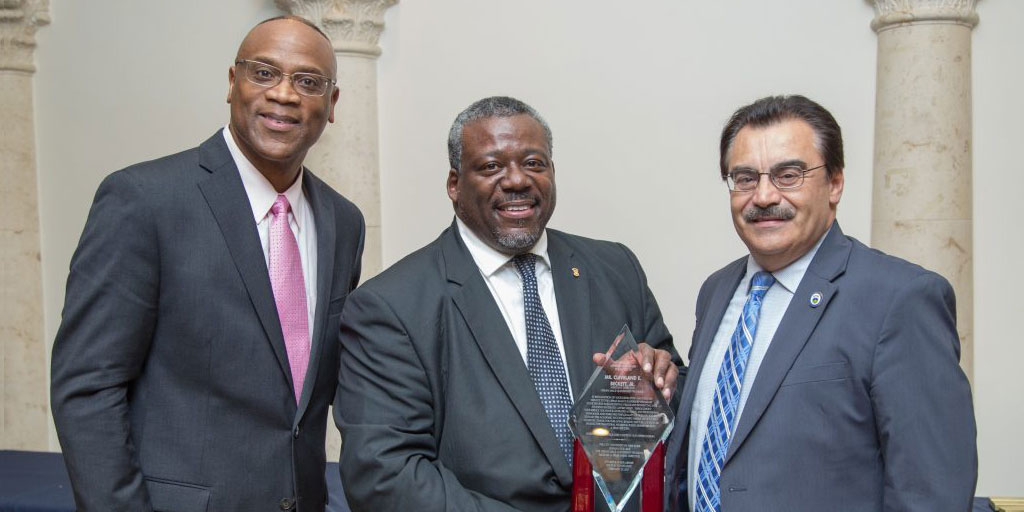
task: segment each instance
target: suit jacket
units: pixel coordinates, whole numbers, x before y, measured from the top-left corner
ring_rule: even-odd
[[[750,511],[970,511],[977,471],[975,422],[969,385],[958,364],[960,345],[955,323],[955,301],[952,288],[943,277],[900,259],[878,252],[843,234],[836,222],[821,244],[782,319],[759,370],[729,446],[721,473],[721,512]],[[683,390],[676,428],[668,446],[674,481],[689,484],[693,476],[686,474],[689,421],[700,371],[720,371],[703,365],[728,303],[745,272],[746,256],[713,274],[702,286],[697,300],[696,323],[690,353],[690,376]],[[675,506],[672,510],[688,510],[684,487]],[[815,307],[809,298],[820,292],[821,302]],[[669,484],[673,496],[679,487]]]
[[[297,503],[297,511],[322,511],[326,500],[324,449],[327,411],[336,390],[339,318],[344,299],[358,281],[365,224],[358,209],[307,170],[302,183],[315,219],[317,242],[317,300],[309,366],[299,404],[294,398],[290,370],[266,264],[248,198],[220,130],[197,148],[115,172],[100,185],[69,273],[63,319],[52,350],[52,409],[79,510],[128,511],[234,511],[275,510]]]
[[[569,508],[572,474],[509,329],[475,263],[453,224],[434,241],[360,287],[350,296],[342,316],[342,359],[334,414],[344,439],[339,467],[352,511],[565,511]],[[625,323],[638,339],[675,354],[671,338],[636,257],[623,245],[582,238],[548,229],[549,254],[571,386],[578,397],[594,368],[592,354],[605,351]]]

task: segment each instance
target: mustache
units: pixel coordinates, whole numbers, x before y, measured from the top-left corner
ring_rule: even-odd
[[[510,192],[504,194],[501,196],[496,198],[495,201],[498,204],[506,202],[515,201],[531,200],[534,202],[539,203],[539,199],[536,194],[525,192]]]
[[[752,206],[744,210],[742,214],[744,220],[748,222],[752,222],[769,219],[791,220],[795,215],[795,210],[791,208],[780,205],[773,205],[764,208]]]

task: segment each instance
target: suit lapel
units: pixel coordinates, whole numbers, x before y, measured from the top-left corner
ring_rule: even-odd
[[[746,258],[741,258],[730,265],[712,291],[702,319],[700,329],[694,336],[694,351],[691,358],[681,398],[680,411],[688,411],[692,406],[698,382],[707,356],[723,317],[737,286],[745,274]],[[678,425],[683,428],[689,424],[689,415]],[[710,370],[717,372],[717,368]]]
[[[296,424],[305,412],[316,383],[324,346],[327,311],[330,305],[330,293],[333,283],[335,253],[337,232],[333,204],[323,196],[322,182],[306,169],[303,179],[303,186],[309,205],[312,210],[316,230],[317,264],[317,298],[310,351],[310,359],[295,420]]]
[[[558,315],[570,381],[574,400],[582,392],[595,367],[592,358],[594,353],[606,351],[608,347],[594,347],[602,341],[593,339],[590,306],[590,274],[568,245],[553,230],[547,230],[548,238],[548,254],[551,261],[551,270],[557,305]],[[608,339],[606,345],[610,345],[612,340]]]
[[[677,459],[677,466],[685,468],[688,461],[688,455],[686,450],[691,410],[702,371],[713,371],[717,373],[718,369],[704,369],[704,364],[708,353],[725,312],[738,285],[745,273],[746,257],[733,261],[724,271],[712,290],[707,306],[702,313],[699,330],[693,336],[693,349],[680,401],[675,428],[677,433],[673,435],[673,441],[668,448],[671,453],[680,453]]]
[[[733,455],[741,446],[763,414],[778,390],[783,380],[807,342],[839,288],[833,281],[845,271],[852,244],[844,236],[836,221],[806,271],[783,317],[761,364],[731,441],[723,464],[727,464]],[[813,293],[821,293],[821,300],[815,308],[808,302]]]
[[[503,317],[498,308],[490,291],[479,272],[478,267],[463,244],[455,223],[442,235],[442,252],[452,300],[462,315],[468,328],[492,371],[513,405],[517,410],[560,480],[566,487],[572,483],[571,470],[560,448],[521,355]]]
[[[291,375],[282,332],[277,312],[265,259],[249,201],[237,169],[231,157],[220,131],[200,146],[200,165],[211,173],[210,177],[197,185],[207,202],[224,238],[226,244],[266,335],[269,340],[290,389],[292,385]]]

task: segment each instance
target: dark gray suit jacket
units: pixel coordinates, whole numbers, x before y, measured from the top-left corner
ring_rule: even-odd
[[[339,317],[346,295],[358,282],[364,228],[358,209],[307,170],[302,184],[315,218],[317,242],[317,300],[310,365],[299,404],[294,399],[289,365],[265,261],[248,198],[220,130],[197,148],[113,173],[100,185],[70,270],[63,319],[53,347],[51,405],[79,511],[234,511],[279,510],[283,500],[298,500],[299,511],[322,511],[326,500],[324,448],[327,410],[336,390]]]
[[[344,439],[340,468],[352,511],[568,511],[572,476],[510,331],[482,276],[453,224],[439,238],[360,287],[348,298],[342,317],[342,359],[334,414]],[[591,240],[548,229],[549,253],[570,379],[574,393],[580,394],[594,369],[592,354],[606,350],[623,325],[627,323],[637,339],[675,354],[671,338],[636,257],[621,244]]]
[[[943,277],[900,259],[878,252],[843,234],[835,222],[811,262],[777,330],[758,373],[727,452],[721,476],[722,512],[865,511],[970,511],[977,471],[975,422],[969,385],[958,364],[960,348],[955,322],[955,301],[952,288]],[[676,427],[668,446],[669,466],[677,471],[668,482],[691,482],[686,472],[689,419],[700,373],[720,370],[703,364],[730,299],[746,270],[746,256],[713,274],[702,286],[697,300],[696,323],[690,353],[690,377],[684,386]],[[686,494],[676,495],[677,484],[667,484],[677,503],[672,510],[687,510]],[[823,298],[815,308],[809,299],[817,291]]]

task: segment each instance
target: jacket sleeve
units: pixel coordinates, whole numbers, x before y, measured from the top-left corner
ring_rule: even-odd
[[[79,244],[71,262],[62,321],[53,346],[51,380],[51,404],[58,436],[71,480],[79,511],[149,511],[151,507],[130,434],[128,386],[139,376],[148,352],[155,323],[159,283],[157,236],[147,202],[129,174],[120,172],[111,175],[100,185]]]
[[[896,294],[882,327],[879,340],[875,350],[870,390],[885,469],[883,507],[884,511],[970,511],[977,475],[976,429],[969,383],[958,364],[960,348],[955,319],[955,300],[953,290],[945,279],[931,272],[919,276]]]
[[[438,460],[434,420],[435,416],[429,379],[405,327],[386,302],[365,287],[357,290],[347,299],[342,315],[342,341],[338,388],[334,406],[335,419],[344,440],[340,460],[340,471],[349,504],[353,510],[387,510],[511,512],[515,509],[462,486],[455,475]]]

